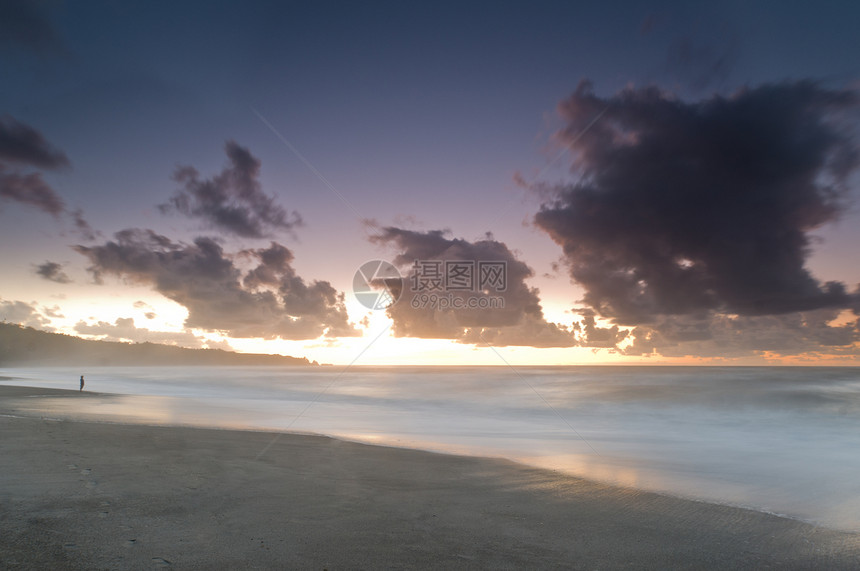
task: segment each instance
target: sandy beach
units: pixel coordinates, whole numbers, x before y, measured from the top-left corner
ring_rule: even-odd
[[[97,423],[17,416],[21,400],[49,395],[71,398],[102,398],[96,393],[0,386],[0,567],[7,569],[200,569],[287,568],[304,569],[463,568],[521,569],[552,568],[601,569],[628,568],[856,568],[860,557],[860,537],[764,513],[607,486],[502,460],[456,456],[351,443],[321,436]]]

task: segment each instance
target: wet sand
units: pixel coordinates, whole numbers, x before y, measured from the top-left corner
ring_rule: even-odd
[[[860,557],[860,535],[831,530],[768,514],[609,486],[501,460],[455,456],[359,444],[319,436],[99,423],[16,417],[22,399],[56,396],[71,398],[103,398],[94,393],[0,386],[0,569],[280,569],[484,568],[491,569],[740,568],[857,568]]]

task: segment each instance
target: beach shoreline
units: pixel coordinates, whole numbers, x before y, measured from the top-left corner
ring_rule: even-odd
[[[96,394],[0,386],[3,469],[1,475],[0,566],[11,569],[208,568],[516,568],[762,568],[852,568],[860,555],[860,536],[760,512],[605,485],[504,460],[451,455],[349,442],[323,436],[166,426],[112,424],[14,417],[14,399],[48,394],[91,399]]]

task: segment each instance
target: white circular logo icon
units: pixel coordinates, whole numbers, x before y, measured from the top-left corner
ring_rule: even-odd
[[[372,310],[384,310],[396,303],[402,294],[403,288],[403,279],[396,267],[387,261],[379,260],[372,260],[363,264],[355,273],[353,281],[353,292],[357,300],[366,307]]]

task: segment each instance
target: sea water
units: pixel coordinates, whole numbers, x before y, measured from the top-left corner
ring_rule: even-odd
[[[260,367],[247,368],[141,367],[73,371],[49,368],[0,368],[5,384],[77,389],[79,374],[86,374],[86,390],[113,394],[105,399],[46,397],[27,399],[24,414],[63,418],[86,418],[106,421],[319,433],[358,441],[463,454],[500,457],[609,483],[767,511],[841,529],[860,530],[860,369],[821,367],[591,367],[477,368],[427,367],[406,368]]]

